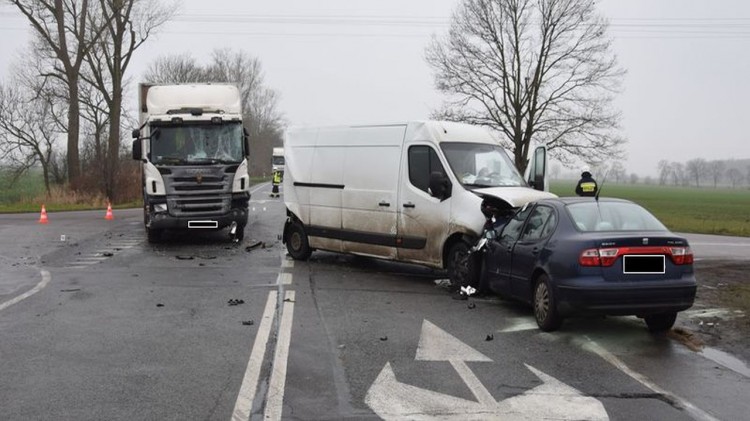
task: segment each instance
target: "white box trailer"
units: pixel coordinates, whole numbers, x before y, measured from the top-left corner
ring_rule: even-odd
[[[288,216],[283,238],[291,257],[306,260],[315,249],[369,256],[448,269],[453,282],[463,284],[476,282],[467,262],[470,248],[479,239],[485,220],[480,208],[483,198],[490,198],[509,209],[520,207],[533,200],[555,196],[545,191],[546,149],[538,148],[531,163],[534,189],[529,187],[497,140],[486,129],[459,123],[428,121],[417,121],[399,124],[363,126],[291,128],[284,135],[285,161],[284,193]]]

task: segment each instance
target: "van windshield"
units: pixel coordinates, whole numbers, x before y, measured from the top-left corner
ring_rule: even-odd
[[[525,182],[506,153],[504,149],[498,145],[493,145],[480,143],[444,142],[441,147],[456,178],[467,188],[508,187],[526,186]]]

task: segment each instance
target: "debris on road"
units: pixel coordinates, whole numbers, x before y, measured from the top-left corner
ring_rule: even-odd
[[[252,320],[248,320],[246,321],[242,321],[242,325],[245,326],[250,326],[254,325],[254,321]]]
[[[82,290],[79,288],[75,288],[71,289],[61,289],[60,292],[76,292]]]
[[[436,286],[441,288],[450,289],[452,284],[451,283],[450,279],[436,279],[434,282]]]
[[[490,341],[494,340],[494,335],[492,334],[488,334],[486,337],[485,341]]]
[[[464,295],[470,296],[475,294],[477,290],[474,288],[470,286],[462,286],[460,289],[461,293],[466,294]]]
[[[287,302],[294,303],[295,301],[291,299],[287,298],[286,298],[282,301]]]
[[[158,303],[157,302],[156,307],[164,307],[164,304],[160,303]]]
[[[194,256],[178,255],[177,254],[176,259],[181,260],[193,260],[194,258]]]
[[[472,302],[467,305],[468,309],[474,309],[476,306],[477,305],[473,302]]]
[[[236,306],[242,304],[244,304],[244,300],[240,299],[231,299],[228,301],[228,305],[231,306]]]
[[[103,252],[102,251],[101,256],[106,257],[110,257],[114,256],[114,253],[110,252]]]
[[[248,253],[249,252],[259,247],[260,246],[264,246],[261,248],[265,248],[264,243],[260,241],[256,240],[251,240],[251,244],[245,247],[245,249]]]
[[[380,337],[380,341],[387,341],[388,339],[388,337],[386,336],[382,336],[384,337]]]

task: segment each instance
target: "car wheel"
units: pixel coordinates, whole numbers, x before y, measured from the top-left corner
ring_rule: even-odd
[[[535,319],[540,329],[547,332],[559,329],[562,323],[562,319],[557,310],[557,305],[553,290],[550,284],[549,278],[545,275],[541,275],[537,279],[534,290],[534,298],[533,303]]]
[[[672,328],[676,320],[677,312],[668,312],[670,313],[665,313],[649,315],[644,317],[645,322],[650,332],[655,333],[664,332]]]
[[[291,222],[286,232],[286,238],[285,240],[288,252],[293,259],[298,260],[307,260],[310,256],[312,252],[311,248],[309,247],[308,238],[301,223],[297,221]]]
[[[470,254],[469,247],[465,242],[459,241],[451,246],[447,256],[447,265],[448,274],[452,287],[456,289],[467,286],[478,288],[479,280],[479,274],[477,268],[476,258]]]

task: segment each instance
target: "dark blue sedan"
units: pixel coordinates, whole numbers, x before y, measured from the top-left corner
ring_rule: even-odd
[[[554,198],[531,203],[519,210],[498,232],[489,232],[482,262],[480,288],[532,304],[539,328],[548,332],[558,329],[566,316],[582,313],[613,315],[635,315],[643,318],[651,332],[666,331],[673,326],[677,313],[693,306],[696,290],[692,252],[686,239],[672,233],[647,210],[631,201],[607,198]]]

